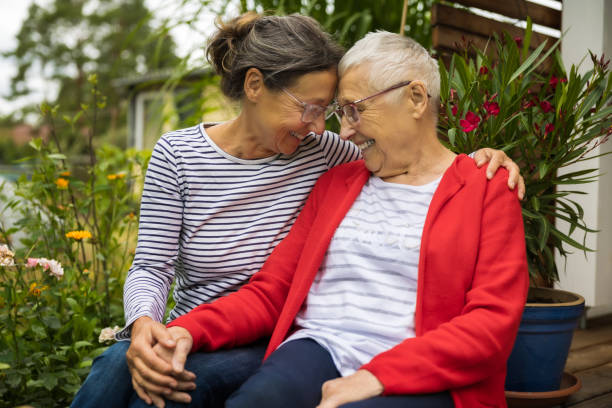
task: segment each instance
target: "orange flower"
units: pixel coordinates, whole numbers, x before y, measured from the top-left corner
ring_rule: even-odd
[[[55,180],[55,183],[58,189],[67,189],[69,182],[69,181],[63,178],[57,178],[59,179]]]
[[[78,230],[74,231],[70,231],[64,235],[68,238],[71,238],[78,241],[88,238],[92,238],[92,234],[89,231],[83,230],[80,231]]]
[[[68,177],[71,176],[71,172],[69,171],[65,171],[61,173],[60,172],[60,176],[64,177]]]
[[[124,173],[118,173],[116,174],[111,174],[107,175],[107,179],[110,180],[122,179],[126,176],[125,175]]]

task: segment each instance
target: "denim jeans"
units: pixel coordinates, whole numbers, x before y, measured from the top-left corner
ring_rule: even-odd
[[[167,401],[166,407],[197,407],[201,408],[216,407],[223,407],[226,398],[242,384],[261,364],[267,343],[267,339],[248,346],[208,353],[204,352],[190,354],[185,365],[186,369],[195,373],[196,377],[196,389],[190,392],[193,401],[189,404],[184,404]],[[94,360],[89,374],[74,398],[71,407],[77,408],[110,407],[116,408],[129,407],[151,407],[141,400],[133,389],[126,359],[126,353],[130,345],[130,341],[122,341],[114,344],[101,355]]]
[[[254,407],[281,408],[289,407],[296,408],[311,408],[317,406],[321,399],[321,386],[326,381],[340,376],[329,353],[322,346],[310,339],[298,339],[286,343],[270,355],[256,373],[252,376],[235,392],[231,395],[226,404],[226,408],[250,408]],[[454,404],[449,392],[445,391],[437,394],[381,396],[342,405],[340,408],[454,408]]]

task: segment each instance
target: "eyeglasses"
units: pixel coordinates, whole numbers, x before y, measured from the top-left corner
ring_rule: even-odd
[[[409,85],[413,81],[403,81],[386,89],[364,98],[345,104],[341,106],[335,104],[334,108],[332,112],[335,113],[339,121],[341,121],[342,116],[346,116],[349,122],[353,125],[357,125],[360,121],[359,110],[357,104],[367,100],[399,88]]]
[[[325,114],[325,119],[329,118],[333,114],[335,109],[335,105],[323,106],[314,104],[310,104],[302,101],[290,92],[285,88],[281,88],[283,92],[284,92],[299,104],[302,106],[303,110],[301,118],[301,121],[305,123],[310,123],[315,121],[323,114]]]

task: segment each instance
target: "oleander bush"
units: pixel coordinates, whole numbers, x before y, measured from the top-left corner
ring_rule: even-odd
[[[612,77],[605,56],[598,57],[590,53],[586,59],[593,67],[582,74],[575,65],[566,71],[561,60],[559,49],[560,40],[554,44],[543,43],[534,50],[530,51],[531,22],[528,21],[525,38],[513,38],[506,34],[491,41],[488,50],[477,49],[467,44],[465,52],[453,54],[448,70],[441,62],[441,106],[438,132],[446,136],[448,144],[453,151],[468,153],[480,147],[491,147],[504,150],[519,166],[526,183],[526,197],[522,202],[529,270],[534,285],[550,286],[560,278],[554,259],[555,250],[564,256],[571,250],[590,251],[584,244],[585,235],[594,231],[585,224],[583,208],[573,198],[572,193],[585,194],[575,190],[576,185],[594,181],[599,176],[597,167],[577,171],[570,166],[596,158],[601,145],[607,142],[612,132]],[[558,229],[558,220],[569,224],[569,231]],[[547,71],[544,67],[547,60],[551,68]]]

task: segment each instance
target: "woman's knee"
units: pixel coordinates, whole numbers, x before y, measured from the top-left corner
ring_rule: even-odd
[[[95,358],[92,363],[92,369],[95,367],[102,367],[106,370],[123,369],[127,369],[126,353],[130,345],[130,341],[121,341],[115,343],[112,345],[100,355]]]

